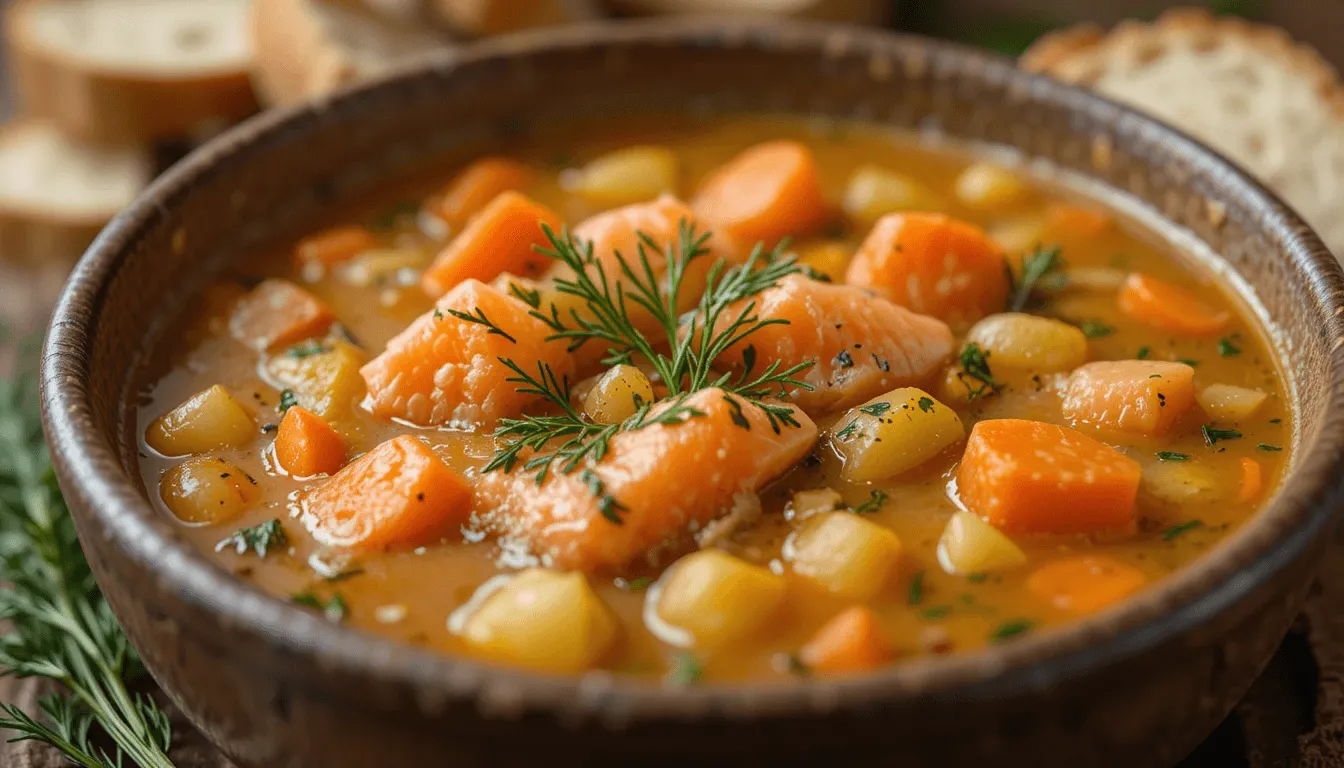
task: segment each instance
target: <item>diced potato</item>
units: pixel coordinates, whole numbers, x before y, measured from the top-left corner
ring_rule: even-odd
[[[834,489],[828,487],[818,489],[798,491],[793,493],[790,506],[786,511],[787,518],[795,520],[802,520],[821,513],[831,512],[841,508],[844,504],[842,495]]]
[[[616,635],[617,622],[581,573],[534,568],[520,573],[487,597],[465,621],[461,633],[466,642],[481,653],[504,662],[550,672],[579,672],[591,667],[610,646]]]
[[[166,456],[180,456],[245,445],[256,435],[255,425],[251,416],[223,386],[215,385],[193,396],[179,406],[153,422],[147,430],[146,441],[150,448]]]
[[[790,540],[786,553],[795,572],[820,584],[833,594],[851,601],[867,601],[881,591],[900,558],[902,546],[897,534],[852,512],[831,512],[809,519]]]
[[[596,158],[581,169],[567,174],[564,180],[567,190],[604,206],[616,206],[651,200],[664,192],[675,191],[678,172],[677,158],[670,149],[656,146],[639,146],[618,150]]]
[[[1024,565],[1027,561],[1026,555],[1011,539],[973,513],[960,509],[949,520],[940,539],[937,550],[938,561],[947,573],[964,575],[1007,570]]]
[[[643,405],[653,402],[655,395],[650,381],[642,371],[632,365],[616,365],[600,376],[585,397],[584,410],[589,417],[600,424],[617,424],[630,417]]]
[[[907,387],[897,389],[850,410],[832,428],[830,435],[831,444],[843,461],[842,477],[853,482],[867,482],[891,477],[919,466],[951,446],[965,439],[965,429],[956,413],[918,388]]]
[[[706,549],[685,556],[671,568],[664,585],[657,595],[656,613],[659,619],[671,627],[685,632],[695,647],[718,648],[745,640],[762,628],[778,610],[785,596],[786,585],[783,579],[765,568],[753,565],[717,549]]]
[[[1039,217],[1024,217],[999,222],[987,228],[987,234],[1007,252],[1011,254],[1020,254],[1042,243],[1046,225]]]
[[[418,283],[420,270],[427,266],[428,256],[423,250],[415,248],[396,248],[367,251],[351,260],[345,267],[342,274],[345,281],[356,286],[367,286],[375,284],[413,285]]]
[[[843,200],[843,208],[847,214],[866,224],[871,224],[886,214],[898,211],[941,211],[946,209],[946,203],[939,194],[913,178],[873,165],[864,165],[857,169],[848,180]]]
[[[971,164],[959,175],[955,183],[955,191],[958,199],[966,206],[979,210],[1001,210],[1012,206],[1023,200],[1030,191],[1030,187],[1016,174],[1006,169],[984,162]]]
[[[367,358],[361,349],[345,341],[337,340],[323,345],[322,350],[310,354],[305,350],[299,354],[284,352],[270,358],[266,365],[268,373],[278,386],[292,391],[298,404],[329,422],[336,422],[349,419],[359,401],[364,397],[366,390],[365,383],[358,371]]]
[[[1163,501],[1178,504],[1182,503],[1214,501],[1223,497],[1217,475],[1211,468],[1192,460],[1159,462],[1146,467],[1143,472],[1141,486],[1146,493]]]
[[[254,480],[238,467],[220,459],[211,457],[195,457],[187,460],[167,472],[160,481],[160,496],[171,512],[184,523],[206,525],[225,523],[235,519],[261,495]]]
[[[1041,372],[1053,372],[1070,370],[1082,364],[1087,358],[1087,338],[1079,328],[1058,320],[1018,313],[1001,313],[981,319],[968,332],[967,341],[976,343],[986,352],[995,367],[1002,366]]]
[[[798,249],[799,263],[828,278],[833,282],[842,282],[853,251],[842,243],[831,241],[820,241]]]
[[[1205,412],[1216,420],[1236,422],[1250,418],[1263,404],[1269,396],[1260,390],[1224,384],[1212,384],[1196,392],[1196,401]]]
[[[1128,274],[1124,271],[1106,267],[1074,267],[1064,270],[1064,288],[1069,289],[1100,291],[1118,291],[1123,284]]]

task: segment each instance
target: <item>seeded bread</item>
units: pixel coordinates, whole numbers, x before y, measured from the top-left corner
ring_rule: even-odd
[[[246,32],[246,0],[16,0],[5,13],[5,34],[20,106],[26,115],[49,122],[82,140],[109,143],[141,142],[191,136],[197,129],[247,116],[257,108],[248,77],[251,48]]]
[[[42,263],[53,260],[69,260],[79,255],[97,233],[116,213],[129,204],[151,179],[153,167],[149,153],[138,148],[94,146],[72,140],[48,124],[28,121],[0,128],[0,259],[26,263]]]
[[[1090,25],[1044,36],[1025,53],[1020,62],[1025,68],[1096,89],[1100,93],[1150,113],[1190,133],[1251,170],[1298,210],[1339,257],[1344,255],[1344,89],[1336,72],[1312,49],[1296,43],[1280,30],[1226,17],[1216,18],[1204,10],[1182,9],[1168,12],[1153,23],[1123,23],[1107,34]]]
[[[383,3],[367,5],[353,2],[322,2],[318,0],[262,0],[253,4],[250,25],[255,47],[254,83],[264,102],[271,104],[288,104],[306,101],[348,84],[371,77],[415,56],[450,45],[450,41],[418,22],[411,10],[390,11]]]

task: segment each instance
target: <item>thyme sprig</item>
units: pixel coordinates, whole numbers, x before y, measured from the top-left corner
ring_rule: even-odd
[[[13,731],[13,741],[42,741],[61,751],[74,764],[88,768],[106,768],[131,764],[147,768],[172,768],[167,753],[172,737],[169,719],[148,696],[131,694],[126,681],[141,671],[140,663],[94,581],[77,540],[69,514],[54,481],[41,430],[37,402],[37,378],[30,363],[9,380],[0,380],[0,618],[10,623],[0,640],[0,664],[5,674],[49,679],[60,685],[60,691],[41,700],[41,715],[33,716],[10,704],[0,704],[0,728]]]
[[[1009,273],[1011,291],[1007,308],[1011,312],[1021,312],[1028,308],[1041,290],[1051,283],[1050,277],[1062,277],[1061,271],[1063,264],[1058,246],[1048,248],[1038,245],[1031,254],[1026,255],[1023,260],[1021,276],[1015,279],[1011,269]]]
[[[594,255],[593,245],[542,224],[549,246],[538,250],[568,268],[566,276],[555,279],[556,291],[578,298],[583,308],[570,307],[566,314],[553,303],[545,310],[535,292],[515,292],[551,331],[548,340],[566,340],[570,353],[590,343],[605,345],[604,365],[630,364],[637,356],[647,362],[669,392],[664,404],[645,403],[620,424],[598,424],[573,406],[570,382],[542,361],[530,372],[510,358],[499,358],[515,375],[507,379],[521,392],[536,396],[551,405],[553,413],[501,420],[495,434],[502,444],[483,471],[523,469],[534,472],[540,485],[556,462],[561,473],[571,473],[587,462],[601,462],[614,435],[656,424],[673,425],[706,415],[685,403],[691,393],[716,386],[762,410],[772,430],[800,426],[791,408],[770,400],[784,397],[790,388],[812,389],[797,376],[812,366],[812,362],[784,367],[778,360],[757,371],[755,348],[745,345],[739,372],[716,373],[714,363],[758,330],[788,321],[760,318],[754,297],[800,269],[792,258],[785,257],[784,243],[768,253],[759,244],[742,265],[730,266],[720,259],[707,270],[705,289],[692,313],[679,313],[689,267],[708,253],[709,232],[697,233],[693,224],[682,220],[675,238],[663,249],[648,235],[640,231],[634,260],[615,252],[616,270]],[[644,332],[632,314],[642,310],[661,337]],[[662,255],[663,275],[654,268],[654,255]],[[618,503],[612,499],[610,520],[617,521]],[[471,321],[489,325],[482,316]],[[659,337],[668,339],[665,352]]]

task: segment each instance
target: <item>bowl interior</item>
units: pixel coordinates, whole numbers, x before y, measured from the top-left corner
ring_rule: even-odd
[[[1267,510],[1214,553],[1141,597],[1096,619],[979,654],[911,663],[848,685],[860,696],[960,690],[961,695],[1001,696],[1013,686],[1048,686],[1052,679],[1149,647],[1231,604],[1301,552],[1330,519],[1340,480],[1333,471],[1344,435],[1339,267],[1291,212],[1238,170],[1170,129],[1080,91],[1022,73],[993,56],[916,39],[826,26],[662,22],[518,37],[479,46],[310,107],[267,113],[218,139],[177,166],[105,231],[76,270],[54,318],[44,371],[46,415],[68,492],[87,501],[94,518],[81,521],[82,534],[107,536],[137,559],[156,562],[163,582],[180,595],[297,652],[318,651],[333,664],[394,676],[414,685],[470,685],[481,680],[528,681],[537,697],[560,699],[573,694],[575,681],[549,680],[436,656],[335,627],[237,581],[189,548],[168,520],[152,509],[138,480],[135,408],[156,347],[175,332],[176,316],[215,268],[389,179],[412,175],[428,161],[462,146],[543,131],[554,121],[648,113],[776,112],[853,118],[988,146],[1007,147],[1095,183],[1138,218],[1179,230],[1197,252],[1217,254],[1229,280],[1270,324],[1297,412],[1292,474]],[[754,692],[751,685],[736,691],[730,701],[748,706],[785,706],[808,685]],[[634,708],[669,694],[619,681]],[[676,695],[685,699],[728,694],[710,688]]]

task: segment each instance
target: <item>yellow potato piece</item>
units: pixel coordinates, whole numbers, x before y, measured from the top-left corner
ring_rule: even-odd
[[[1163,501],[1176,504],[1214,501],[1223,498],[1217,474],[1210,468],[1194,460],[1157,462],[1143,469],[1141,485],[1144,492]]]
[[[1196,400],[1203,411],[1218,421],[1242,421],[1254,415],[1267,399],[1268,395],[1260,390],[1224,384],[1211,384],[1196,392]]]
[[[908,176],[873,165],[864,165],[857,169],[848,180],[843,199],[843,207],[846,213],[865,224],[871,224],[886,214],[899,211],[941,211],[947,208],[946,201],[937,193],[919,181]]]
[[[810,519],[792,536],[785,550],[795,572],[822,585],[830,592],[847,600],[861,602],[869,600],[880,592],[899,561],[902,550],[901,542],[895,533],[855,513],[842,511],[826,513]]]
[[[239,447],[251,441],[257,433],[252,416],[223,386],[215,385],[195,395],[151,424],[146,432],[146,443],[154,450],[166,456],[183,456],[217,449]]]
[[[786,590],[785,580],[767,569],[751,564],[717,549],[705,549],[683,557],[670,570],[661,589],[649,596],[656,599],[657,618],[674,629],[685,632],[695,647],[718,648],[747,640],[767,624],[783,602]]]
[[[985,317],[974,325],[967,334],[967,341],[976,343],[988,354],[991,365],[1041,372],[1055,372],[1072,370],[1086,361],[1088,349],[1086,336],[1079,328],[1059,320],[1018,313],[1002,313]]]
[[[789,519],[800,520],[822,513],[834,511],[843,507],[843,498],[839,492],[830,488],[797,491],[793,493],[788,513]]]
[[[607,607],[596,594],[582,574],[534,568],[520,573],[487,597],[466,620],[461,630],[463,639],[478,651],[500,661],[545,671],[574,673],[593,667],[616,637],[617,623]]]
[[[337,340],[323,344],[322,350],[311,354],[282,351],[267,362],[267,372],[280,388],[293,391],[297,404],[331,422],[348,420],[366,392],[365,382],[358,371],[368,359],[361,349],[345,341]]]
[[[798,248],[797,254],[799,263],[828,278],[833,282],[842,282],[853,253],[850,248],[842,243],[831,241],[822,241]]]
[[[618,150],[598,157],[580,169],[568,175],[565,181],[567,190],[598,204],[611,207],[651,200],[666,192],[676,191],[678,164],[676,155],[666,147],[650,146],[639,146]]]
[[[1006,169],[987,163],[974,163],[966,168],[957,178],[954,186],[958,200],[968,207],[980,210],[991,211],[1000,210],[1011,207],[1022,201],[1030,191],[1030,187],[1014,173]]]
[[[1025,564],[1027,560],[1025,553],[1010,539],[997,529],[969,511],[959,510],[949,520],[940,539],[937,550],[938,561],[946,572],[956,575],[963,575],[1008,570]]]
[[[654,390],[647,376],[638,368],[628,365],[616,365],[600,376],[585,397],[584,412],[596,422],[602,424],[616,424],[624,421],[635,413],[642,405],[652,403],[655,397]]]
[[[160,483],[160,496],[173,515],[186,524],[211,525],[228,522],[236,518],[258,499],[260,493],[253,478],[231,463],[212,457],[195,457],[187,460],[166,472]]]
[[[832,446],[843,462],[842,477],[852,482],[867,482],[888,478],[917,467],[965,438],[965,429],[956,413],[921,389],[908,387],[897,389],[850,410],[832,428],[829,437]]]

